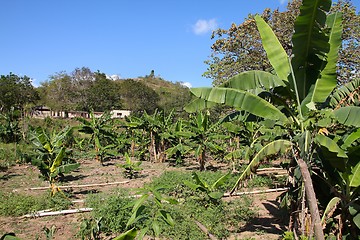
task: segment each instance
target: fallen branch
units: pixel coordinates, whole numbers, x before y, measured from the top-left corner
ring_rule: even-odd
[[[212,240],[217,240],[217,238],[209,232],[209,230],[202,224],[196,220],[194,220],[194,221],[200,229],[202,231]]]
[[[104,183],[91,184],[79,185],[73,185],[57,186],[60,188],[82,188],[89,187],[100,186],[115,185],[127,183],[131,182],[129,181],[124,181],[120,182]],[[48,187],[36,187],[32,188],[28,188],[27,190],[46,190],[50,188]]]
[[[257,194],[266,193],[277,192],[286,191],[290,188],[277,188],[275,189],[258,190],[247,192],[240,192],[229,194],[231,193],[225,193],[223,197],[240,196],[244,195]]]
[[[93,210],[92,208],[81,208],[77,209],[73,209],[56,211],[50,212],[52,211],[44,210],[22,216],[22,218],[29,218],[38,217],[51,216],[60,215],[71,214],[76,213],[89,212]]]

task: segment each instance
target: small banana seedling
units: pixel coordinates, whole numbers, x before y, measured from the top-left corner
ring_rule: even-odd
[[[136,162],[132,161],[128,153],[125,153],[124,158],[125,156],[125,164],[120,164],[116,165],[124,169],[124,176],[131,179],[136,178],[139,176],[139,172],[143,169],[139,166],[143,163],[140,161]]]
[[[228,174],[222,176],[218,179],[212,184],[210,184],[201,179],[196,172],[192,172],[192,177],[195,182],[185,181],[183,183],[194,191],[198,191],[202,192],[206,194],[205,198],[198,197],[199,200],[211,201],[213,203],[219,203],[220,199],[224,196],[224,191],[219,190],[219,187],[225,184],[225,183],[228,179],[230,177],[230,173],[226,173]]]

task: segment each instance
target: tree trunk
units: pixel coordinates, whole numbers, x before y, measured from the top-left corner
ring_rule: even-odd
[[[305,188],[305,192],[309,207],[312,220],[314,223],[314,229],[315,239],[318,240],[325,240],[324,235],[321,223],[319,210],[318,209],[317,200],[312,182],[311,176],[308,168],[307,165],[303,159],[299,158],[297,161],[302,175]]]
[[[200,171],[204,171],[205,169],[205,148],[201,153],[199,157],[199,159]]]

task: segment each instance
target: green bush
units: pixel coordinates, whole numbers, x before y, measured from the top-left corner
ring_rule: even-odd
[[[165,202],[161,202],[163,210],[169,213],[175,222],[174,227],[159,220],[159,229],[161,229],[161,236],[170,239],[208,239],[195,223],[195,220],[200,222],[214,235],[222,239],[226,238],[238,228],[239,223],[247,221],[255,215],[255,211],[250,208],[251,202],[250,198],[242,197],[230,202],[222,201],[218,204],[209,203],[205,204],[191,197],[195,192],[183,184],[184,180],[191,181],[191,172],[170,171],[172,172],[166,172],[159,177],[154,179],[148,186],[155,188],[157,187],[166,186],[161,194],[170,195],[179,200],[179,204],[172,204]],[[99,194],[90,196],[87,200],[87,205],[94,208],[92,215],[92,219],[101,219],[101,227],[102,232],[113,233],[125,232],[127,222],[131,216],[132,203],[135,199],[129,198],[129,192],[120,188],[118,192],[109,196]],[[211,182],[215,181],[225,174],[221,172],[207,172],[198,174],[205,180]],[[137,221],[133,226],[137,229],[143,229],[146,227],[151,226],[153,219],[145,217],[140,221]],[[149,214],[158,207],[156,204],[150,204],[153,202],[148,202],[143,214]],[[229,189],[236,180],[235,176],[227,186]]]
[[[0,143],[0,170],[5,169],[18,163],[22,163],[26,161],[24,157],[23,153],[27,152],[29,148],[29,145],[28,145],[23,142],[19,142],[21,143],[10,143],[4,144],[6,143]]]

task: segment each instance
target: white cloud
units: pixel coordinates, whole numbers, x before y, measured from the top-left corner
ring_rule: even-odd
[[[192,27],[193,32],[197,35],[199,35],[207,33],[214,30],[218,27],[218,23],[217,23],[216,19],[205,20],[201,19],[200,18]]]
[[[282,5],[288,0],[279,0],[280,4]]]
[[[189,82],[182,82],[181,85],[187,87],[187,88],[191,88],[192,86],[193,85]]]

